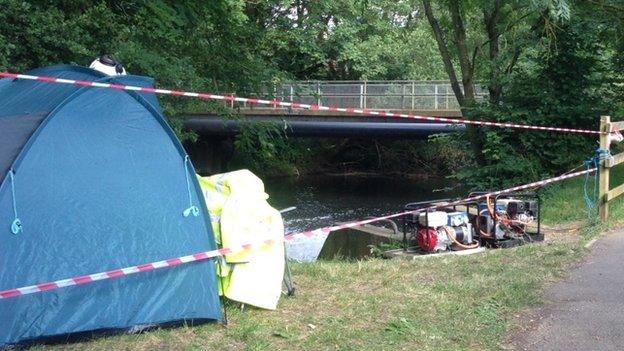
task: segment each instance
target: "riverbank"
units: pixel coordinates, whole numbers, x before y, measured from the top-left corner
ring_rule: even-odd
[[[570,265],[581,260],[585,253],[584,243],[602,230],[621,225],[624,210],[621,201],[614,201],[611,220],[600,226],[592,225],[583,211],[582,179],[574,179],[543,191],[543,221],[552,230],[566,226],[572,230],[548,236],[546,243],[501,250],[489,250],[483,254],[465,257],[447,257],[410,262],[375,259],[360,261],[328,261],[293,265],[292,269],[297,289],[297,296],[282,298],[278,311],[266,311],[247,308],[242,311],[237,304],[228,304],[229,325],[209,324],[157,330],[137,335],[116,335],[66,345],[38,346],[34,349],[77,349],[98,350],[121,349],[145,350],[162,349],[285,350],[383,350],[419,349],[423,350],[500,349],[509,331],[519,328],[519,315],[542,302],[542,290],[546,283],[560,279],[565,276]],[[624,179],[621,170],[612,174],[613,185]]]
[[[221,168],[213,169],[201,145],[197,150],[194,143],[189,144],[190,154],[197,169],[207,174],[221,173],[228,169],[249,169],[263,179],[278,177],[334,175],[398,176],[402,178],[420,179],[445,177],[453,172],[459,165],[468,166],[472,163],[466,147],[447,135],[440,135],[424,140],[407,140],[355,138],[288,138],[283,136],[281,127],[273,130],[270,126],[248,128],[227,147],[221,147],[228,150]]]
[[[412,180],[420,180],[437,179],[444,176],[442,173],[411,172],[392,170],[365,171],[348,169],[340,170],[328,167],[324,168],[320,166],[313,169],[301,169],[294,167],[284,170],[277,170],[277,173],[258,172],[262,179],[268,180],[279,179],[286,179],[296,177],[338,177],[361,178],[390,178]]]

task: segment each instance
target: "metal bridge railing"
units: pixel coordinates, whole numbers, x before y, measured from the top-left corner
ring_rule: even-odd
[[[459,110],[459,105],[448,81],[298,81],[294,82],[278,83],[265,86],[257,97],[272,98],[290,102],[294,101],[302,103],[331,106],[350,107],[365,109],[394,110]],[[488,94],[487,89],[477,85],[475,88],[478,101],[484,99]],[[273,107],[263,107],[231,103],[231,107],[252,108],[256,109]]]

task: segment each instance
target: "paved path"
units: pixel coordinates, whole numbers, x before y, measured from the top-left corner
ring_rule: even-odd
[[[567,280],[553,285],[547,290],[546,298],[549,303],[534,316],[536,327],[526,335],[515,340],[516,348],[527,350],[624,350],[624,230],[601,237],[593,246],[586,262],[574,269]]]

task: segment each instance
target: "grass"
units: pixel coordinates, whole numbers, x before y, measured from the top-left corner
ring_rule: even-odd
[[[497,349],[507,327],[510,318],[524,307],[537,304],[540,300],[539,288],[544,281],[560,277],[564,272],[565,265],[580,258],[582,251],[578,246],[568,244],[554,246],[532,245],[506,250],[493,250],[481,255],[421,260],[414,262],[375,259],[361,262],[349,261],[330,261],[294,265],[293,272],[298,291],[295,297],[283,298],[277,311],[267,311],[248,309],[241,311],[233,303],[228,310],[230,324],[226,327],[214,324],[159,330],[138,335],[122,335],[106,337],[81,343],[53,346],[59,348],[96,350],[129,349],[138,350],[168,349],[316,350],[419,350]]]
[[[568,223],[577,223],[583,226],[582,234],[584,238],[598,234],[601,231],[624,225],[624,205],[623,207],[624,196],[617,198],[609,203],[610,209],[610,217],[607,222],[600,224],[597,223],[597,208],[590,216],[587,212],[585,202],[583,198],[583,188],[585,179],[582,177],[578,177],[545,188],[539,191],[543,199],[542,220],[546,225],[557,226]],[[611,169],[610,176],[610,187],[613,188],[624,183],[624,166],[619,166]],[[587,187],[590,197],[593,193],[593,187],[594,175],[591,173]]]
[[[237,304],[228,304],[229,325],[207,324],[156,330],[136,335],[115,335],[62,345],[38,345],[35,350],[59,349],[94,350],[198,350],[211,349],[234,350],[490,350],[502,349],[506,333],[517,326],[517,315],[542,302],[541,292],[545,283],[563,278],[570,264],[581,260],[585,252],[582,242],[602,230],[621,225],[624,209],[620,200],[612,204],[612,220],[600,226],[593,225],[582,210],[584,202],[581,196],[582,179],[575,179],[543,191],[543,220],[549,226],[572,222],[583,227],[581,240],[565,240],[501,250],[490,250],[480,255],[423,259],[416,262],[374,259],[362,261],[323,261],[315,263],[294,264],[292,268],[297,288],[297,296],[282,298],[278,311],[267,311],[250,308],[241,311]],[[614,185],[624,178],[624,169],[613,172]]]

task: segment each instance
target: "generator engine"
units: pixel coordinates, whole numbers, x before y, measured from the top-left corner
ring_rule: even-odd
[[[480,237],[491,238],[499,240],[520,238],[526,234],[527,225],[534,221],[537,216],[538,205],[537,201],[511,198],[498,199],[493,205],[488,197],[485,202],[477,204],[478,214],[475,224],[477,228],[477,232]]]
[[[517,220],[523,222],[532,222],[537,215],[537,202],[533,200],[526,201],[511,199],[507,204],[506,214],[512,219]]]
[[[475,248],[478,244],[473,243],[473,228],[469,221],[467,214],[463,212],[453,212],[449,213],[441,211],[420,213],[418,219],[419,226],[416,232],[416,241],[418,245],[423,251],[430,252],[434,252]]]

